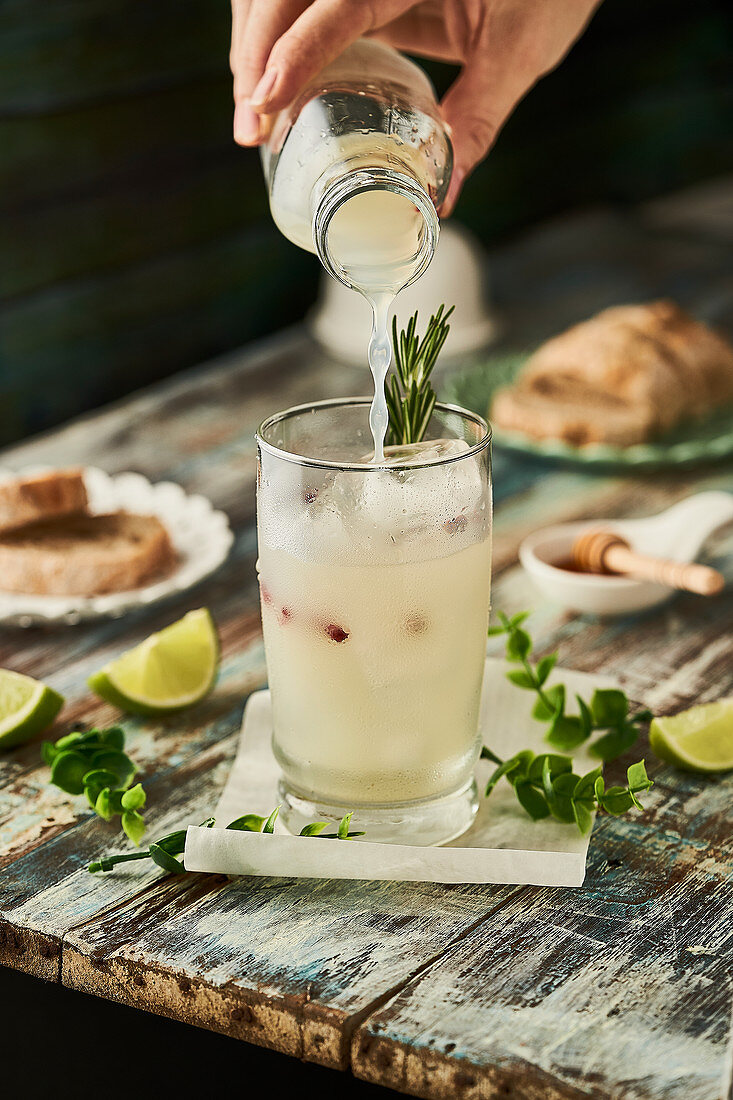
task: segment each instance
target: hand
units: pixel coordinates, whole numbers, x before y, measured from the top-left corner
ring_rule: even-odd
[[[234,78],[234,138],[241,145],[257,145],[266,136],[266,116],[288,105],[314,76],[360,36],[374,37],[413,54],[461,64],[462,71],[440,105],[452,135],[455,159],[452,181],[442,213],[451,212],[466,177],[489,150],[512,110],[539,78],[557,66],[582,31],[601,0],[362,0],[232,0],[233,22],[230,62]]]

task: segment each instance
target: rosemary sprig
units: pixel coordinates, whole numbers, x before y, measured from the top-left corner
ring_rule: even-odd
[[[389,414],[388,444],[401,445],[422,442],[436,402],[436,395],[430,382],[430,376],[450,329],[448,321],[455,307],[451,306],[445,313],[442,305],[431,318],[421,341],[417,334],[418,312],[411,317],[406,329],[398,333],[396,317],[392,326],[394,363],[395,369],[386,387],[386,396]]]
[[[87,870],[92,873],[111,871],[117,864],[149,858],[163,869],[173,874],[181,874],[187,871],[181,858],[185,850],[186,828],[168,834],[151,844],[148,850],[111,856],[89,863]],[[232,830],[272,834],[279,811],[277,806],[267,818],[254,814],[245,814],[231,822],[226,828]],[[343,816],[335,833],[323,833],[328,823],[324,822],[314,822],[307,825],[302,829],[300,835],[343,840],[365,835],[363,831],[349,831],[353,811]],[[212,828],[216,820],[211,817],[203,821],[199,827]]]

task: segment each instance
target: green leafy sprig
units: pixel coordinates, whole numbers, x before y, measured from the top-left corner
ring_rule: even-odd
[[[521,626],[530,613],[523,612],[510,617],[499,611],[500,625],[489,628],[489,635],[506,635],[506,660],[521,667],[507,672],[507,678],[518,687],[535,692],[537,696],[532,712],[535,719],[550,724],[544,739],[561,752],[569,752],[588,740],[596,732],[604,733],[587,748],[590,754],[604,761],[609,761],[623,754],[636,742],[641,726],[654,717],[648,709],[632,713],[627,695],[619,689],[596,689],[588,703],[576,694],[575,699],[580,713],[573,715],[566,714],[566,687],[562,684],[544,687],[559,657],[556,652],[543,657],[535,665],[530,662],[533,647],[531,637]]]
[[[606,790],[601,765],[582,776],[574,773],[572,757],[548,753],[536,754],[529,750],[521,751],[507,760],[502,760],[485,746],[481,755],[498,765],[488,781],[485,793],[488,797],[502,776],[510,782],[521,805],[535,821],[551,816],[563,823],[576,823],[581,833],[586,834],[591,830],[594,810],[602,810],[617,817],[633,807],[644,809],[637,796],[653,785],[646,772],[644,760],[633,764],[627,770],[627,786],[612,786]]]
[[[124,751],[125,735],[122,728],[115,726],[106,729],[94,728],[88,731],[75,731],[52,742],[44,741],[41,746],[42,758],[51,768],[51,782],[62,790],[72,795],[86,794],[89,804],[99,816],[108,821],[119,814],[124,832],[138,846],[146,829],[141,811],[146,801],[146,795],[140,783],[131,786],[139,768]]]
[[[170,833],[153,843],[145,851],[115,855],[91,862],[87,870],[93,873],[110,871],[119,864],[148,858],[163,869],[173,874],[181,874],[187,871],[181,858],[185,850],[186,828]],[[353,812],[349,812],[341,819],[336,832],[328,833],[322,831],[329,826],[327,822],[314,822],[307,825],[301,830],[300,836],[318,837],[345,840],[365,835],[363,831],[349,831]],[[267,818],[254,814],[244,814],[225,827],[230,830],[268,833],[272,835],[280,807],[276,807]],[[199,827],[212,828],[216,820],[211,817],[203,821]]]
[[[405,330],[398,333],[396,318],[393,318],[392,334],[395,371],[391,376],[386,389],[386,396],[389,414],[388,443],[393,446],[422,442],[436,402],[436,395],[429,378],[450,330],[448,320],[455,307],[445,310],[443,304],[429,321],[425,334],[421,341],[416,332],[418,313],[413,314]]]

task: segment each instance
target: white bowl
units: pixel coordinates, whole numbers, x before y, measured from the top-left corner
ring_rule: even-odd
[[[624,615],[657,605],[671,597],[673,591],[665,586],[618,576],[579,573],[558,567],[560,562],[569,560],[575,538],[583,531],[599,525],[582,522],[543,529],[526,538],[521,544],[519,554],[521,563],[542,594],[576,612],[610,616]]]
[[[693,562],[708,536],[719,527],[733,520],[733,493],[711,490],[688,497],[655,516],[636,519],[584,521],[544,528],[527,537],[521,544],[519,552],[520,562],[541,592],[549,598],[576,612],[610,616],[617,616],[640,611],[662,604],[675,593],[667,586],[623,576],[582,573],[559,567],[571,558],[573,543],[580,533],[591,528],[607,527],[619,533],[637,552],[680,562]]]

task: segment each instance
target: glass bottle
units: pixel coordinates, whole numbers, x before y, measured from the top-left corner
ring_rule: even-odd
[[[446,195],[452,168],[452,149],[431,83],[419,67],[388,46],[369,40],[358,40],[311,81],[296,101],[273,117],[269,138],[261,152],[273,219],[286,237],[304,249],[317,253],[328,272],[349,287],[365,291],[385,290],[393,294],[419,277],[431,261],[440,231],[437,211]]]

